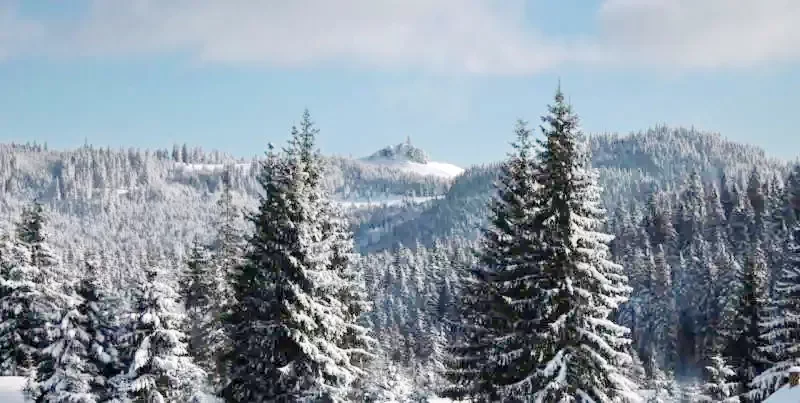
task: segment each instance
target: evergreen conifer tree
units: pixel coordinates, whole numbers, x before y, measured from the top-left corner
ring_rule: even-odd
[[[652,349],[656,354],[653,358],[659,368],[663,369],[674,370],[676,362],[675,354],[677,333],[677,317],[675,297],[672,286],[672,278],[671,269],[667,261],[663,246],[659,245],[653,260],[653,269],[651,273],[652,295],[649,314],[650,326],[648,330],[651,335],[653,345]]]
[[[467,398],[478,401],[497,401],[506,396],[504,388],[521,380],[528,380],[537,369],[537,362],[531,348],[537,344],[536,331],[541,325],[542,313],[539,309],[544,298],[535,285],[540,274],[540,257],[533,254],[535,240],[528,237],[532,223],[535,162],[535,151],[531,133],[524,121],[518,121],[515,131],[516,140],[512,145],[514,149],[501,168],[501,175],[496,185],[496,193],[490,205],[490,226],[484,231],[479,268],[462,267],[462,295],[460,303],[461,321],[459,329],[464,338],[451,348],[446,375],[452,385],[445,394],[454,398]],[[503,297],[508,293],[522,301],[514,306]],[[533,393],[535,385],[529,385],[528,393]],[[496,342],[502,337],[503,343]]]
[[[741,399],[737,396],[738,386],[735,381],[731,381],[736,375],[734,370],[725,361],[724,357],[719,355],[715,355],[710,358],[710,365],[706,367],[707,375],[706,383],[702,386],[702,393],[699,400],[703,402],[739,403]]]
[[[769,312],[762,320],[761,329],[761,338],[765,343],[762,348],[762,353],[774,362],[753,380],[749,397],[754,401],[764,399],[784,384],[788,378],[788,368],[800,365],[800,227],[796,226],[789,238],[785,252],[784,266],[780,276],[776,283],[774,296],[771,300]]]
[[[82,301],[78,308],[79,313],[87,318],[85,324],[90,339],[86,366],[84,371],[91,375],[91,389],[98,401],[108,401],[114,397],[114,387],[110,380],[121,375],[124,369],[120,359],[118,348],[118,342],[121,335],[120,318],[122,312],[120,298],[114,294],[105,280],[105,276],[99,269],[104,264],[96,257],[90,254],[84,263],[85,269],[76,292]]]
[[[58,327],[61,318],[65,287],[69,282],[60,260],[47,243],[46,216],[42,205],[37,202],[23,211],[16,233],[16,237],[8,243],[6,257],[3,262],[5,296],[0,303],[0,346],[6,346],[0,350],[3,357],[0,366],[5,372],[23,376],[29,375],[32,369],[30,365],[36,362],[39,378],[46,379],[52,376],[53,363],[49,354],[43,355],[42,350],[52,342],[53,329]]]
[[[497,196],[492,203],[492,224],[485,233],[481,263],[464,287],[467,343],[454,349],[455,358],[450,365],[449,377],[460,393],[480,402],[524,396],[535,401],[591,400],[603,403],[637,397],[636,386],[625,374],[632,361],[626,350],[628,329],[614,323],[608,318],[627,298],[630,291],[621,267],[608,260],[610,236],[601,232],[604,211],[600,208],[596,174],[590,167],[578,126],[578,120],[559,89],[541,128],[545,137],[536,156],[525,124],[518,125],[516,151],[504,165]]]
[[[189,253],[187,264],[187,269],[181,284],[181,295],[184,303],[188,321],[188,350],[195,363],[205,370],[209,375],[217,373],[212,349],[206,342],[209,332],[213,332],[213,322],[217,316],[213,306],[222,296],[214,292],[220,279],[214,269],[211,254],[205,247],[195,240]]]
[[[767,298],[767,271],[765,257],[762,250],[755,246],[750,254],[741,279],[741,289],[740,304],[734,323],[735,328],[740,331],[732,346],[730,346],[728,355],[735,370],[740,387],[739,395],[743,401],[749,402],[748,397],[751,390],[751,383],[765,368],[767,364],[764,354],[765,341],[762,336],[760,327],[765,318]]]
[[[543,116],[544,126],[534,199],[537,208],[534,231],[539,230],[543,247],[542,280],[539,284],[544,292],[545,321],[537,331],[540,341],[534,354],[540,358],[538,370],[534,376],[534,399],[541,401],[582,400],[609,402],[625,399],[638,399],[637,386],[624,376],[622,369],[631,363],[631,357],[625,353],[628,329],[613,323],[610,317],[630,293],[622,267],[610,261],[607,244],[614,238],[602,232],[604,212],[600,205],[596,173],[590,166],[578,125],[578,120],[559,89],[547,116]]]
[[[355,354],[346,344],[346,336],[353,327],[341,291],[350,285],[332,265],[335,240],[325,228],[331,221],[324,206],[326,197],[321,183],[322,167],[314,146],[315,129],[306,110],[299,130],[293,127],[290,144],[280,156],[270,148],[258,179],[263,189],[258,212],[250,218],[255,227],[243,265],[236,275],[235,289],[236,303],[227,321],[231,330],[232,347],[228,355],[230,382],[222,394],[231,402],[343,400],[348,394],[350,384],[363,373],[355,364]]]
[[[63,295],[62,300],[63,314],[59,325],[54,329],[52,339],[49,345],[42,350],[42,360],[36,373],[37,397],[36,402],[62,402],[93,403],[99,401],[98,396],[93,392],[92,384],[97,375],[97,368],[93,366],[89,359],[92,337],[88,316],[83,311],[82,306],[86,303],[77,295]]]
[[[140,283],[134,314],[134,320],[130,337],[135,347],[133,359],[126,375],[126,392],[135,400],[154,402],[188,401],[194,397],[202,384],[205,374],[192,360],[188,353],[187,337],[183,331],[185,317],[178,307],[178,294],[172,287],[170,280],[165,277],[162,268],[156,263],[146,269],[146,279]]]
[[[10,241],[5,243],[2,254],[2,266],[3,274],[2,279],[3,294],[0,300],[0,368],[4,375],[17,376],[28,376],[33,369],[32,365],[39,359],[39,349],[43,347],[44,330],[40,325],[37,316],[49,306],[41,304],[45,297],[37,283],[40,279],[38,268],[31,263],[31,254],[29,249],[17,242]]]

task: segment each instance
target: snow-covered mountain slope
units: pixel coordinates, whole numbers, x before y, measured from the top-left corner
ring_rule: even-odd
[[[186,172],[208,172],[206,173],[220,172],[224,170],[229,166],[231,166],[239,170],[244,171],[250,168],[252,165],[251,163],[221,164],[195,163],[181,163],[179,162],[175,164],[176,169]]]
[[[385,166],[398,169],[405,172],[413,173],[424,176],[435,176],[445,178],[452,178],[457,176],[464,172],[463,168],[447,163],[430,161],[426,153],[422,150],[413,146],[409,142],[382,149],[368,157],[362,159],[363,162],[374,165]]]
[[[26,383],[26,378],[22,377],[0,377],[0,402],[7,403],[24,403],[25,401],[23,393],[23,389]]]
[[[784,386],[763,402],[766,403],[793,403],[800,402],[800,386],[791,387],[789,386]]]
[[[368,161],[368,162],[377,165],[382,165],[398,169],[405,172],[413,173],[425,176],[435,176],[445,178],[453,178],[464,172],[464,169],[454,165],[446,163],[436,162],[419,163],[410,161],[388,160],[381,161],[379,160]]]
[[[407,203],[416,204],[423,203],[441,198],[443,196],[426,196],[422,197],[389,197],[370,199],[342,200],[333,200],[345,209],[352,208],[358,209],[359,208],[365,208],[383,206],[399,206]]]

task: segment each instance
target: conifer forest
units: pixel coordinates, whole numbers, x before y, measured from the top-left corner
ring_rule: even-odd
[[[584,133],[579,114],[558,87],[548,105],[532,105],[532,115],[491,136],[509,144],[506,160],[464,169],[438,162],[408,140],[360,158],[327,155],[318,145],[325,132],[307,110],[286,125],[285,142],[265,145],[259,158],[245,159],[187,144],[165,149],[113,149],[86,144],[76,149],[55,149],[39,142],[0,144],[0,376],[25,378],[24,396],[29,402],[175,402],[579,402],[584,403],[761,402],[787,382],[789,368],[800,365],[800,165],[767,155],[762,149],[691,128],[659,126],[631,134]]]

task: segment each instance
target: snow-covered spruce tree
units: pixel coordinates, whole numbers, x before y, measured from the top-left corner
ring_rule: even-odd
[[[751,390],[751,383],[765,368],[767,363],[763,352],[766,342],[762,336],[760,327],[765,318],[767,307],[767,276],[766,259],[762,250],[756,246],[751,251],[744,269],[741,285],[740,305],[733,324],[740,332],[729,349],[728,355],[736,372],[736,378],[740,387],[739,394],[742,400],[746,402],[750,401],[748,397]]]
[[[344,331],[337,345],[346,352],[349,362],[354,368],[364,368],[370,358],[375,357],[369,352],[377,342],[368,335],[368,329],[358,322],[362,315],[370,309],[366,294],[362,266],[356,264],[357,256],[354,251],[353,237],[342,209],[332,201],[323,185],[323,161],[315,142],[319,131],[313,124],[309,111],[305,109],[298,130],[294,130],[286,153],[289,159],[299,159],[304,173],[306,195],[311,208],[317,210],[316,230],[320,237],[310,251],[319,255],[310,257],[318,261],[312,264],[322,264],[318,274],[316,296],[334,307],[344,327]],[[363,373],[358,369],[357,374]]]
[[[323,207],[325,195],[321,187],[321,167],[313,142],[316,132],[306,110],[300,130],[293,128],[290,146],[279,155],[270,147],[258,179],[263,189],[258,211],[250,218],[255,227],[245,258],[234,285],[236,303],[228,320],[231,331],[232,348],[229,354],[230,382],[222,393],[228,402],[283,401],[341,401],[346,399],[351,383],[363,373],[352,361],[353,352],[345,342],[345,337],[351,328],[346,305],[338,298],[347,281],[331,264],[334,239],[327,235],[325,228],[330,219]]]
[[[232,167],[227,167],[222,176],[222,189],[220,197],[217,203],[218,217],[216,224],[216,236],[210,248],[213,253],[213,259],[219,273],[225,281],[218,281],[218,285],[224,297],[222,305],[227,308],[234,303],[233,284],[236,273],[242,262],[245,245],[243,234],[242,216],[241,212],[234,202],[231,181]]]
[[[375,355],[370,352],[376,347],[377,341],[368,335],[369,329],[362,325],[359,321],[363,314],[369,311],[371,307],[367,300],[364,280],[363,265],[357,264],[358,255],[354,253],[352,234],[347,228],[347,223],[342,211],[334,203],[324,202],[324,210],[328,215],[328,221],[323,223],[323,235],[330,244],[331,250],[329,269],[340,277],[342,281],[337,284],[333,284],[330,295],[334,295],[342,305],[342,316],[346,329],[339,346],[347,352],[351,364],[359,368],[364,369]],[[357,382],[354,386],[359,387]]]
[[[543,304],[546,309],[545,321],[536,331],[538,340],[533,354],[539,358],[536,372],[531,374],[535,401],[563,401],[568,400],[606,402],[639,399],[636,385],[624,376],[623,369],[630,364],[631,357],[624,352],[629,330],[614,323],[610,317],[630,292],[622,267],[610,261],[607,243],[614,237],[601,232],[605,213],[599,204],[600,190],[597,184],[597,173],[589,166],[589,160],[578,125],[577,117],[559,89],[548,114],[542,118],[545,124],[542,128],[545,138],[541,143],[535,195],[536,215],[534,231],[540,234],[545,258],[541,263],[543,281],[538,284],[547,297]]]
[[[739,388],[736,382],[731,380],[736,376],[734,371],[721,355],[715,355],[710,358],[710,365],[706,367],[707,375],[706,382],[702,387],[702,393],[698,400],[703,402],[738,403],[741,401],[737,394]]]
[[[770,367],[756,377],[752,383],[750,397],[754,402],[764,399],[787,382],[789,368],[800,365],[800,226],[796,226],[792,232],[787,243],[784,259],[784,266],[780,276],[775,285],[775,294],[771,301],[768,315],[763,321],[761,328],[761,338],[765,342],[762,352],[774,362]]]
[[[653,376],[653,369],[661,369],[674,370],[676,361],[675,353],[677,333],[677,315],[675,297],[672,286],[672,274],[662,244],[658,246],[653,258],[653,270],[651,274],[651,293],[652,299],[649,304],[649,326],[648,330],[652,343],[653,359],[656,364],[655,368],[651,365],[648,375]]]
[[[699,175],[696,171],[692,171],[689,177],[684,185],[678,202],[677,221],[678,244],[679,250],[685,250],[689,248],[690,244],[699,238],[703,238],[705,231],[706,207],[706,198],[705,189],[702,183]]]
[[[47,215],[42,204],[34,201],[33,205],[23,210],[20,222],[17,227],[17,240],[27,247],[31,253],[32,264],[40,269],[43,282],[49,286],[57,286],[69,281],[61,264],[61,259],[53,251],[48,241],[47,222]]]
[[[737,184],[733,185],[734,204],[734,208],[728,221],[728,238],[731,245],[731,251],[741,266],[743,267],[747,259],[747,255],[752,248],[750,233],[750,229],[754,220],[754,213],[749,201],[744,192],[740,191]]]
[[[91,385],[92,393],[96,396],[98,401],[108,401],[114,397],[114,388],[110,381],[121,374],[124,369],[119,357],[118,344],[121,329],[119,316],[122,314],[120,298],[114,294],[100,269],[103,264],[95,255],[88,255],[84,263],[84,270],[77,292],[82,301],[78,308],[80,314],[85,315],[87,332],[90,336],[90,340],[86,367],[85,372],[92,374]]]
[[[764,244],[767,240],[767,235],[766,231],[767,219],[766,215],[767,211],[767,197],[765,193],[765,184],[760,171],[755,167],[749,176],[747,186],[747,195],[750,205],[753,209],[753,219],[750,225],[749,231],[751,242],[757,242],[760,247],[764,248]]]
[[[717,316],[715,326],[715,332],[716,338],[715,345],[723,347],[732,345],[743,329],[736,328],[736,320],[742,293],[742,286],[743,270],[732,254],[728,252],[728,248],[723,244],[715,247],[715,265],[719,273],[715,282],[713,292],[714,296],[717,301]]]
[[[231,308],[235,302],[232,284],[236,272],[241,263],[243,248],[242,227],[239,222],[240,213],[234,204],[230,180],[231,167],[226,167],[221,179],[222,189],[217,205],[218,214],[215,224],[216,234],[208,248],[195,240],[190,252],[182,292],[189,320],[189,350],[196,363],[207,373],[211,386],[216,390],[220,390],[227,382],[228,371],[223,358],[230,348],[230,338],[224,323],[224,317],[230,314]]]
[[[708,336],[710,332],[708,325],[710,316],[717,302],[706,292],[711,288],[715,271],[709,245],[706,241],[706,211],[707,199],[704,188],[697,173],[693,171],[684,186],[679,199],[677,215],[680,252],[684,259],[676,274],[676,285],[680,328],[679,333],[680,362],[679,371],[684,372],[702,368],[702,362],[707,355],[706,350],[711,341]]]
[[[787,228],[794,228],[800,220],[800,164],[796,164],[793,168],[789,176],[786,181],[784,188],[784,217],[786,221]]]
[[[188,401],[195,395],[202,384],[205,374],[192,360],[187,351],[187,337],[183,331],[185,317],[178,307],[178,294],[173,288],[169,279],[165,278],[163,270],[157,262],[146,269],[146,279],[139,284],[137,303],[134,307],[134,320],[130,337],[135,347],[133,361],[127,371],[126,380],[123,384],[129,388],[125,391],[136,401],[155,402],[179,402]]]
[[[459,305],[461,317],[458,332],[464,337],[450,348],[445,375],[451,384],[444,394],[455,399],[467,398],[473,401],[500,401],[507,396],[505,388],[521,380],[528,380],[537,370],[537,361],[531,349],[540,341],[536,336],[542,320],[541,303],[544,299],[536,286],[540,273],[540,257],[535,254],[538,240],[529,237],[533,214],[534,174],[536,170],[533,139],[525,122],[519,121],[515,129],[516,141],[512,143],[513,151],[502,165],[500,177],[496,184],[496,193],[490,205],[490,226],[484,231],[478,268],[466,266],[461,268],[461,300]],[[505,295],[512,295],[520,302],[507,304]],[[532,394],[536,389],[536,385],[530,385],[525,394]]]
[[[679,394],[678,385],[671,373],[666,373],[659,368],[656,362],[652,361],[644,366],[649,368],[650,373],[642,386],[642,389],[650,391],[649,395],[647,396],[646,403],[672,403],[676,401],[676,398]]]
[[[31,264],[30,250],[17,242],[8,241],[3,244],[0,264],[3,272],[2,281],[3,294],[0,300],[0,369],[3,375],[10,376],[28,376],[33,368],[32,364],[36,362],[41,346],[42,330],[38,323],[35,319],[38,311],[44,308],[41,303],[43,296],[37,284],[39,278],[38,269]]]
[[[510,321],[512,317],[511,307],[505,306],[505,301],[502,297],[490,272],[476,268],[471,272],[464,266],[461,282],[461,293],[459,306],[461,319],[458,325],[458,334],[462,337],[449,348],[444,362],[446,367],[445,376],[449,384],[441,394],[446,397],[477,402],[486,402],[501,401],[506,395],[502,388],[510,383],[506,380],[513,374],[506,363],[497,359],[504,346],[496,342],[499,338],[511,332]]]
[[[42,350],[51,342],[52,328],[59,323],[61,299],[63,295],[64,283],[68,282],[59,258],[52,251],[46,240],[46,218],[42,205],[34,202],[34,205],[24,210],[17,228],[16,237],[7,242],[3,259],[4,284],[5,294],[0,302],[0,352],[2,359],[0,366],[5,373],[23,376],[29,375],[32,369],[31,364],[38,365],[42,360]]]
[[[786,193],[782,179],[778,174],[775,174],[770,181],[767,194],[766,210],[767,214],[765,228],[765,252],[767,255],[767,262],[770,273],[769,277],[770,281],[769,288],[771,296],[775,293],[775,286],[781,275],[784,263],[783,259],[787,240],[789,239],[789,231],[791,228],[787,227],[787,221],[785,217]]]
[[[181,281],[180,293],[184,304],[187,317],[188,350],[195,363],[208,372],[213,371],[215,362],[212,351],[205,343],[206,338],[216,314],[213,309],[215,304],[222,296],[215,292],[217,289],[216,284],[221,280],[214,269],[211,254],[206,247],[195,240],[190,249],[185,272]]]
[[[60,323],[53,330],[53,335],[50,344],[42,350],[42,359],[39,363],[36,374],[37,396],[36,402],[62,402],[93,403],[99,401],[99,396],[94,392],[92,383],[98,375],[97,368],[93,366],[89,359],[92,337],[89,320],[85,313],[87,304],[74,291],[67,295],[59,295],[62,312]]]

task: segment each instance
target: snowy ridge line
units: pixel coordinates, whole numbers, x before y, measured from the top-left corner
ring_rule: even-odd
[[[431,161],[426,163],[422,163],[405,160],[377,159],[362,159],[361,162],[371,165],[388,167],[397,169],[404,172],[417,174],[423,176],[435,176],[443,178],[454,178],[466,171],[462,168],[448,163],[436,162]]]
[[[226,167],[231,166],[239,170],[246,170],[253,166],[251,162],[246,163],[224,164],[215,164],[193,163],[179,163],[175,163],[175,168],[185,172],[212,172],[224,170]]]
[[[398,206],[406,203],[419,204],[434,200],[439,200],[445,196],[438,196],[413,197],[387,198],[379,198],[367,200],[360,199],[358,200],[348,200],[334,199],[333,201],[339,205],[346,208],[362,208],[378,206]]]

